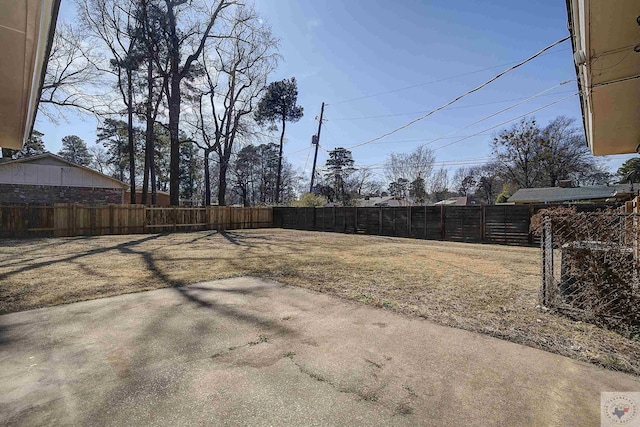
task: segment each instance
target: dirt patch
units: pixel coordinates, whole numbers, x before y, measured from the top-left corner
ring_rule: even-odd
[[[152,289],[180,286],[208,280],[251,275],[275,280],[370,305],[424,318],[441,324],[479,332],[619,370],[640,375],[640,342],[594,326],[541,311],[537,306],[537,293],[540,280],[540,257],[538,248],[511,247],[271,229],[221,233],[209,232],[52,239],[0,240],[0,314]]]

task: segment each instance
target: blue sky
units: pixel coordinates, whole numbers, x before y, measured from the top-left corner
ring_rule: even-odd
[[[539,0],[534,2],[495,0],[420,1],[416,0],[384,1],[358,1],[264,0],[256,2],[256,7],[280,41],[280,52],[283,58],[270,80],[278,80],[294,76],[298,79],[299,102],[306,114],[298,123],[288,125],[285,154],[296,167],[310,173],[313,156],[310,144],[311,135],[316,132],[320,103],[327,102],[321,145],[326,151],[339,146],[348,147],[367,141],[402,125],[485,81],[515,62],[568,35],[565,3],[557,0]],[[568,40],[535,60],[510,73],[484,89],[461,100],[451,108],[437,113],[383,140],[354,149],[352,154],[357,165],[379,165],[392,152],[407,152],[432,139],[447,135],[446,139],[431,143],[438,161],[446,163],[451,175],[461,163],[477,163],[490,156],[491,132],[437,149],[462,137],[471,135],[577,92],[575,80],[541,96],[467,129],[453,132],[528,97],[575,78],[571,49]],[[45,134],[44,140],[49,151],[58,151],[62,136],[76,134],[94,145],[96,120],[70,114],[68,123],[51,124],[43,117],[38,118],[36,128]],[[533,114],[542,125],[558,115],[573,117],[581,124],[578,97],[574,97]],[[69,0],[62,0],[61,19],[72,19],[74,4]],[[604,158],[613,171],[630,156],[610,156]],[[320,149],[319,164],[324,165],[328,153]],[[374,166],[374,171],[381,174],[382,168]]]

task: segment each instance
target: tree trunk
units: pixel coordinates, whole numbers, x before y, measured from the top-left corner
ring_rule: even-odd
[[[242,189],[243,207],[249,207],[250,205],[248,194],[248,186],[244,185]]]
[[[171,83],[171,93],[168,98],[169,106],[169,122],[170,144],[170,203],[173,207],[179,205],[179,187],[180,181],[179,177],[180,157],[179,127],[180,111],[180,81],[177,77],[173,77]]]
[[[134,144],[133,121],[133,89],[132,74],[131,70],[127,70],[127,91],[128,103],[127,107],[128,119],[127,125],[128,133],[129,161],[130,187],[131,196],[130,201],[131,204],[136,204],[135,172],[135,149]]]
[[[150,162],[149,166],[150,172],[151,194],[151,205],[157,205],[157,186],[155,164],[155,134],[150,141]]]
[[[276,200],[276,204],[280,203],[280,196],[281,176],[282,166],[283,146],[283,142],[285,131],[285,126],[286,124],[285,117],[283,114],[282,121],[282,129],[280,139],[279,155],[278,162],[278,166],[276,184],[276,194],[275,196]]]
[[[228,158],[225,162],[224,155],[221,159],[219,171],[219,178],[218,201],[218,205],[222,206],[226,205],[225,201],[225,197],[227,185],[227,177],[226,179],[228,164]]]
[[[211,195],[210,176],[210,172],[209,157],[210,153],[209,150],[204,150],[204,168],[205,190],[205,206],[209,206],[211,203]]]
[[[152,104],[153,96],[153,63],[150,59],[147,64],[147,84],[148,92],[147,96],[146,113],[145,146],[145,158],[142,193],[142,204],[147,204],[151,162],[154,153],[151,151],[153,136],[153,119],[152,114],[153,108]]]

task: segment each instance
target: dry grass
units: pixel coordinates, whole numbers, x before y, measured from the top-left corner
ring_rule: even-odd
[[[248,275],[262,277],[425,318],[438,323],[483,333],[601,365],[613,369],[640,374],[640,342],[594,326],[540,311],[537,307],[537,292],[540,281],[539,249],[336,234],[271,229],[267,230],[249,230],[225,233],[205,232],[164,235],[145,235],[25,240],[0,240],[0,313],[5,313],[157,288],[183,285],[206,280]]]

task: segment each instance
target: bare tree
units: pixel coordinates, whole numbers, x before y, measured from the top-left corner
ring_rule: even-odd
[[[539,126],[534,118],[525,118],[513,125],[498,132],[493,139],[493,154],[500,168],[500,173],[503,178],[521,188],[554,187],[559,180],[570,179],[576,182],[606,181],[608,172],[590,152],[585,142],[582,129],[574,125],[574,120],[560,115],[543,128]]]
[[[444,199],[449,196],[449,180],[447,170],[443,168],[441,168],[433,173],[429,185],[429,193],[432,199],[439,201]]]
[[[144,110],[141,114],[146,122],[145,131],[144,167],[143,175],[142,204],[147,204],[148,197],[149,181],[151,185],[151,205],[157,205],[157,189],[155,159],[155,128],[160,106],[164,98],[164,91],[167,81],[166,75],[158,71],[157,63],[164,63],[164,69],[168,68],[168,60],[166,40],[163,36],[166,25],[164,14],[157,1],[151,0],[140,0],[138,5],[137,16],[139,23],[138,29],[141,42],[139,45],[140,53],[145,63],[146,73],[143,79],[147,89],[144,104]]]
[[[198,128],[201,138],[200,148],[204,151],[205,185],[205,204],[211,203],[209,156],[214,151],[218,158],[218,205],[224,205],[227,188],[227,175],[233,150],[238,137],[246,137],[250,133],[251,123],[249,119],[264,88],[267,77],[276,65],[277,57],[276,53],[277,41],[272,35],[270,27],[262,23],[254,9],[240,5],[232,17],[227,37],[220,39],[216,45],[207,50],[202,60],[205,77],[205,88],[198,98]],[[216,53],[214,58],[209,57],[210,50]]]
[[[453,176],[452,181],[452,185],[453,189],[463,196],[467,196],[473,194],[476,188],[478,179],[477,174],[477,167],[464,167],[464,166],[457,169]]]
[[[64,117],[64,109],[70,107],[83,112],[95,114],[96,112],[104,109],[104,105],[102,105],[99,87],[102,75],[96,66],[99,54],[91,44],[87,42],[78,29],[66,24],[60,24],[56,30],[48,60],[40,98],[40,111],[51,121],[55,123],[59,118]]]
[[[134,74],[140,65],[141,59],[137,44],[140,43],[138,27],[139,23],[136,17],[136,2],[132,0],[78,0],[79,10],[81,19],[86,29],[93,38],[100,41],[111,57],[109,61],[109,66],[101,69],[106,72],[110,72],[116,79],[116,86],[120,94],[120,98],[125,107],[124,111],[127,117],[128,134],[129,175],[131,198],[131,203],[136,204],[135,178],[136,176],[135,157],[134,124],[135,103]]]
[[[538,186],[541,181],[543,172],[541,166],[541,131],[534,118],[525,118],[508,128],[501,130],[493,139],[492,148],[495,159],[500,166],[501,172],[505,179],[522,188],[530,188]]]
[[[502,189],[504,183],[500,178],[500,174],[499,165],[495,162],[490,162],[478,168],[476,173],[477,179],[476,190],[475,195],[488,204],[494,204],[498,195]]]
[[[347,183],[348,188],[356,195],[360,198],[367,196],[377,196],[381,193],[383,185],[380,181],[375,179],[373,171],[367,167],[359,167],[350,177]]]
[[[409,182],[414,182],[417,178],[421,178],[428,182],[434,171],[435,156],[429,148],[423,147],[419,147],[410,153],[392,153],[386,161],[384,167],[386,177],[389,181],[394,182],[401,178],[405,179]]]
[[[180,138],[179,129],[182,99],[182,87],[184,80],[192,76],[193,66],[201,55],[209,38],[223,38],[224,34],[217,34],[212,32],[223,11],[236,2],[229,0],[218,0],[210,7],[203,2],[196,5],[194,1],[180,0],[164,0],[164,13],[166,25],[164,33],[166,40],[168,61],[164,63],[158,58],[157,65],[166,79],[165,92],[167,97],[170,140],[170,199],[172,205],[179,205],[180,147]]]
[[[568,179],[578,182],[584,180],[588,181],[594,177],[594,173],[606,173],[590,151],[586,143],[582,128],[575,125],[575,120],[564,116],[558,116],[553,120],[542,130],[541,141],[542,146],[541,153],[541,164],[544,174],[544,185],[551,187],[557,185],[558,181]]]
[[[88,150],[92,158],[91,167],[96,170],[103,174],[109,174],[110,170],[109,154],[107,152],[102,146],[98,145],[92,145]]]

